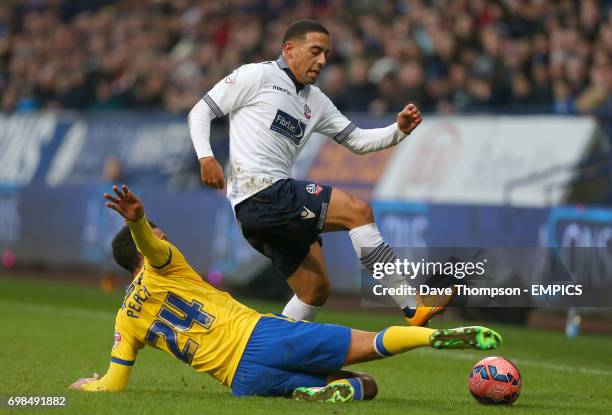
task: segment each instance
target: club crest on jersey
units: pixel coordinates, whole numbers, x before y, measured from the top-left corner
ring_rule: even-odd
[[[121,336],[119,332],[115,332],[114,335],[114,340],[113,349],[117,348],[121,340]]]
[[[311,116],[311,108],[306,104],[304,104],[304,118],[305,116],[306,120],[310,120]]]
[[[270,127],[270,129],[280,134],[288,139],[297,146],[304,136],[306,125],[302,122],[282,110],[278,110]]]
[[[320,194],[323,189],[323,188],[321,185],[312,183],[306,186],[306,191],[311,194],[313,194],[317,196]]]

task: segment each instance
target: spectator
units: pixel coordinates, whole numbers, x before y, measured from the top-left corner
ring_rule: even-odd
[[[120,97],[113,92],[110,80],[100,79],[97,83],[95,87],[95,97],[93,102],[90,106],[89,109],[93,111],[100,111],[118,110],[124,107],[123,106]]]
[[[586,113],[594,113],[603,108],[610,102],[611,102],[610,97],[612,97],[612,65],[608,64],[600,64],[591,68],[591,82],[581,95],[576,98],[576,107],[579,112]]]
[[[512,99],[511,106],[514,110],[519,113],[527,111],[534,103],[532,97],[532,87],[527,77],[521,73],[517,73],[513,76],[511,85],[512,93]]]
[[[115,155],[108,155],[104,160],[102,166],[102,178],[105,183],[109,185],[114,185],[118,183],[125,184],[127,179],[123,176],[121,162],[119,158]]]
[[[559,80],[555,82],[553,88],[554,99],[553,104],[553,112],[557,114],[572,114],[575,112],[574,101],[571,95],[571,91],[569,86],[564,80]]]
[[[377,96],[376,86],[369,81],[368,74],[369,67],[367,61],[361,58],[357,58],[350,63],[348,79],[349,84],[346,93],[347,107],[347,111],[367,111],[368,106]]]
[[[448,1],[403,0],[352,2],[347,0],[287,1],[237,0],[98,0],[85,2],[73,0],[47,0],[27,1],[9,0],[0,2],[0,102],[2,111],[30,111],[38,108],[162,110],[179,113],[188,111],[201,93],[243,62],[275,59],[279,52],[281,34],[291,20],[305,17],[320,18],[330,29],[335,47],[321,85],[343,111],[396,111],[409,99],[424,107],[453,112],[529,107],[557,113],[590,112],[606,107],[610,94],[608,76],[612,51],[612,10],[610,1],[494,0]]]
[[[321,87],[337,108],[341,111],[345,111],[349,106],[346,94],[347,88],[346,77],[341,65],[335,64],[330,64],[329,66],[325,67],[320,84]]]
[[[406,100],[414,103],[422,108],[432,106],[425,87],[425,79],[423,67],[419,62],[413,61],[409,61],[400,69],[398,83],[399,91],[399,95]]]

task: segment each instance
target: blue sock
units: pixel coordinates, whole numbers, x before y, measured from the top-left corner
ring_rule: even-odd
[[[349,378],[347,379],[346,379],[353,387],[355,391],[353,400],[361,400],[363,396],[363,385],[360,379],[358,378]]]

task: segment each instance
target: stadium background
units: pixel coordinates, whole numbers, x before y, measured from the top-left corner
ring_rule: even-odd
[[[281,35],[290,21],[307,16],[321,20],[331,31],[334,51],[317,85],[361,128],[387,125],[406,102],[415,102],[425,113],[425,121],[411,138],[397,148],[361,158],[323,137],[313,137],[295,165],[294,176],[337,186],[371,201],[384,238],[394,246],[566,246],[599,247],[600,255],[586,264],[612,280],[610,253],[612,227],[612,1],[481,0],[459,1],[214,1],[10,0],[0,3],[0,258],[0,304],[6,329],[0,335],[8,350],[1,367],[29,369],[19,352],[25,345],[10,333],[31,319],[55,312],[71,320],[73,311],[92,306],[112,311],[128,278],[111,262],[110,241],[123,222],[104,208],[101,196],[115,182],[126,183],[142,196],[148,212],[207,280],[268,311],[278,312],[289,292],[264,259],[245,244],[224,194],[203,187],[186,125],[186,115],[201,94],[241,63],[274,59],[279,55]],[[519,360],[542,360],[553,370],[603,376],[612,374],[612,363],[602,361],[611,345],[612,320],[608,309],[579,309],[452,311],[446,319],[494,319],[526,325],[506,330],[517,338],[532,339],[533,348],[513,349]],[[333,289],[329,312],[322,319],[375,329],[359,306],[360,268],[346,234],[324,235],[324,247]],[[228,157],[227,124],[224,120],[213,123],[213,150],[223,165]],[[5,391],[61,390],[57,386],[9,378]],[[546,356],[542,336],[552,336],[563,355]],[[78,338],[77,330],[59,325],[62,334],[51,335],[60,350],[63,336]],[[581,344],[598,348],[590,357],[572,361]],[[594,386],[585,391],[609,404],[611,395]],[[111,332],[112,314],[98,330]],[[377,321],[395,321],[383,310]],[[580,330],[580,339],[564,339],[564,329],[571,338]],[[584,407],[567,405],[575,414]]]

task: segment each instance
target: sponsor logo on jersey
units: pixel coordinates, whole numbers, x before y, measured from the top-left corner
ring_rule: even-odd
[[[323,188],[321,185],[312,183],[306,186],[306,191],[311,194],[313,194],[317,196],[320,194],[323,189]]]
[[[121,340],[121,336],[119,332],[115,332],[114,335],[114,340],[113,349],[117,348]]]
[[[311,112],[312,112],[310,107],[306,104],[304,104],[304,118],[305,116],[306,120],[310,120],[311,116]]]
[[[299,145],[300,141],[304,135],[306,125],[294,117],[281,110],[278,110],[270,127],[270,129],[284,136],[296,145]]]
[[[287,95],[291,96],[291,92],[285,88],[274,85],[272,86],[273,90],[275,90],[286,93]]]

